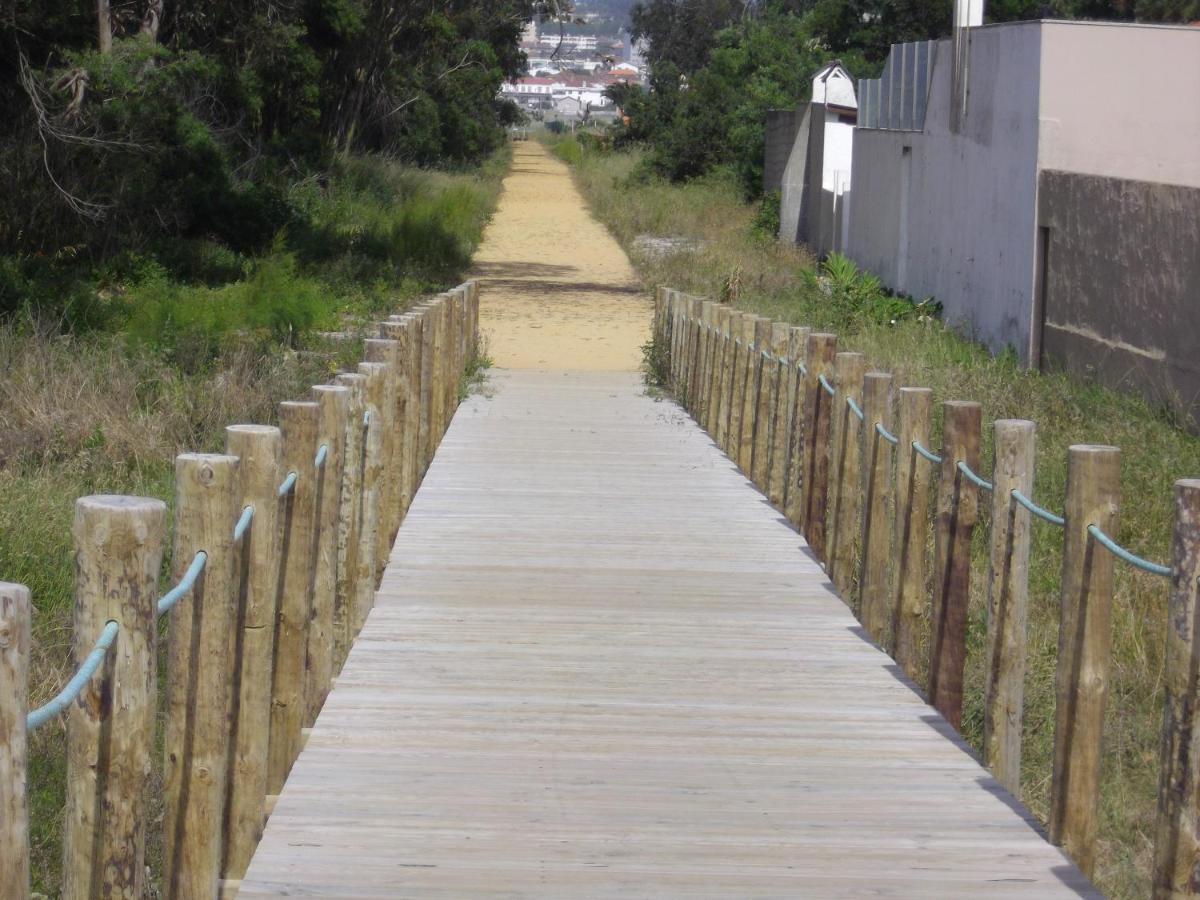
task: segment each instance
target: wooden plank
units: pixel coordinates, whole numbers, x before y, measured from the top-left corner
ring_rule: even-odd
[[[473,396],[460,407],[396,540],[377,600],[272,815],[238,898],[317,896],[348,898],[502,896],[889,897],[1096,897],[1095,891],[991,777],[857,626],[793,531],[679,407],[645,396],[637,374],[492,372],[489,397]]]

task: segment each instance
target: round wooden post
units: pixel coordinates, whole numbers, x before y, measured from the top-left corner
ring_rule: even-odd
[[[397,350],[394,356],[394,373],[396,384],[396,404],[394,422],[396,452],[393,460],[398,484],[398,506],[395,516],[397,530],[411,504],[415,489],[415,473],[410,463],[412,431],[409,426],[411,383],[412,330],[410,321],[382,323],[381,330],[382,336],[395,342]]]
[[[386,560],[379,562],[378,555],[380,544],[378,535],[383,495],[382,478],[384,444],[378,411],[385,403],[385,384],[387,365],[379,363],[359,363],[359,373],[366,376],[364,399],[369,420],[364,437],[366,449],[363,468],[363,499],[361,535],[358,557],[358,580],[352,634],[358,634],[373,603],[378,574]]]
[[[859,580],[860,618],[868,634],[881,646],[886,646],[889,621],[889,586],[888,581],[891,559],[891,531],[889,515],[892,503],[893,473],[893,447],[879,435],[875,424],[881,424],[889,433],[892,429],[892,375],[881,372],[870,372],[865,375],[863,384],[862,469],[861,481],[864,497],[861,539],[861,572]]]
[[[700,377],[702,361],[703,323],[703,306],[706,301],[699,297],[689,297],[689,309],[690,317],[687,392],[688,398],[688,407],[694,418],[699,412],[700,386]]]
[[[1197,633],[1198,583],[1200,576],[1200,479],[1186,479],[1175,482],[1175,527],[1173,536],[1172,569],[1166,641],[1164,684],[1165,689],[1153,875],[1154,900],[1177,900],[1195,896],[1200,885],[1200,729],[1196,718],[1200,696],[1200,637]]]
[[[316,518],[316,561],[311,618],[308,633],[305,690],[305,726],[311,727],[328,693],[334,672],[335,648],[335,623],[339,546],[339,525],[343,503],[345,446],[349,415],[350,389],[339,385],[319,385],[313,387],[313,395],[318,406],[318,446],[326,447],[325,464],[317,471],[318,487]]]
[[[76,581],[73,662],[77,669],[89,655],[108,621],[117,621],[120,631],[105,661],[67,712],[67,803],[64,834],[63,896],[93,897],[109,891],[111,896],[141,898],[144,884],[146,776],[150,772],[157,698],[157,590],[165,537],[166,505],[157,499],[114,496],[91,496],[76,500],[73,527]]]
[[[303,720],[304,678],[307,662],[307,630],[310,618],[314,570],[314,548],[317,483],[314,460],[319,426],[319,408],[316,403],[287,401],[279,404],[279,418],[282,437],[281,472],[296,472],[297,479],[292,491],[282,501],[282,523],[281,574],[279,584],[272,690],[271,725],[268,767],[268,790],[270,795],[278,795],[300,749]]]
[[[1076,445],[1069,447],[1058,656],[1056,675],[1056,715],[1049,830],[1052,843],[1063,846],[1086,876],[1094,871],[1104,711],[1110,677],[1112,579],[1114,558],[1110,552],[1092,540],[1087,527],[1094,524],[1111,537],[1117,535],[1120,494],[1120,449],[1108,446]]]
[[[336,379],[337,383],[347,388],[349,392],[344,458],[343,492],[338,531],[338,565],[334,612],[335,671],[341,670],[353,640],[357,605],[358,565],[362,511],[363,474],[365,451],[363,418],[366,410],[365,391],[366,377],[357,373],[340,373]],[[415,455],[408,462],[415,463]]]
[[[170,620],[165,742],[164,890],[168,898],[212,897],[218,889],[224,839],[226,780],[228,762],[232,635],[238,590],[232,532],[239,514],[238,457],[212,454],[180,454],[175,461],[175,529],[172,560],[173,582],[179,582],[198,550],[208,555],[201,582],[175,606]]]
[[[754,316],[749,349],[746,360],[745,389],[742,416],[742,425],[739,437],[738,463],[744,474],[753,482],[753,463],[754,441],[757,428],[764,369],[763,351],[769,351],[771,346],[771,320],[760,316]]]
[[[385,561],[399,527],[401,506],[401,482],[403,471],[403,433],[397,418],[397,406],[400,393],[399,374],[401,369],[400,344],[391,340],[369,339],[365,341],[365,361],[385,364],[388,368],[384,374],[381,423],[382,432],[381,509],[376,552],[377,558]]]
[[[984,744],[985,760],[999,782],[1015,796],[1019,796],[1023,691],[1025,669],[1030,539],[1030,513],[1011,500],[1013,489],[1033,497],[1035,450],[1035,426],[1033,421],[1006,419],[994,422],[995,461],[992,476],[990,555],[987,633],[989,662],[985,694]]]
[[[818,381],[820,374],[832,379],[837,337],[833,334],[815,333],[809,335],[806,354],[808,371],[804,383],[804,406],[800,464],[794,467],[800,479],[800,525],[810,547],[818,560],[826,560],[826,513],[829,484],[829,436],[834,398],[830,397]]]
[[[0,698],[5,698],[0,705],[0,896],[26,900],[30,895],[30,850],[28,830],[26,717],[28,712],[28,673],[29,669],[31,609],[30,591],[23,585],[0,581]]]
[[[801,414],[801,383],[800,364],[805,360],[807,340],[810,329],[806,327],[793,326],[788,329],[786,356],[788,365],[781,367],[780,392],[776,414],[777,424],[772,455],[769,495],[772,505],[781,510],[786,510],[793,490],[792,461],[799,445],[799,425]]]
[[[782,322],[768,322],[768,331],[763,348],[769,354],[769,358],[760,356],[761,371],[755,416],[755,425],[752,441],[752,480],[765,495],[769,493],[771,454],[777,423],[777,407],[781,370],[780,360],[786,356],[788,347],[788,325]]]
[[[655,299],[653,329],[655,339],[661,341],[665,339],[667,334],[667,288],[659,284],[655,289]]]
[[[832,438],[831,449],[829,537],[827,570],[835,587],[847,605],[852,605],[852,595],[856,540],[859,536],[859,516],[861,501],[861,439],[862,423],[847,402],[852,399],[861,410],[866,362],[864,354],[853,352],[840,352],[835,356],[833,380],[837,393],[832,399]]]
[[[743,353],[741,359],[741,369],[737,376],[741,385],[740,403],[735,412],[737,419],[737,430],[732,436],[732,456],[747,479],[751,476],[752,458],[752,444],[759,375],[761,371],[761,350],[769,339],[770,321],[754,314],[743,317]]]
[[[726,359],[727,370],[725,376],[729,381],[726,407],[723,421],[721,425],[719,444],[726,455],[732,457],[737,454],[731,452],[736,445],[744,386],[743,374],[745,349],[743,335],[745,330],[743,323],[750,315],[737,310],[731,310],[730,327],[730,344]]]
[[[932,420],[932,391],[928,388],[904,387],[899,390],[899,404],[896,489],[896,512],[894,520],[893,547],[897,571],[891,610],[894,659],[914,682],[921,682],[919,636],[926,604],[927,546],[929,523],[929,487],[932,475],[932,467],[913,450],[914,442],[928,448],[931,440]]]
[[[420,389],[418,407],[420,414],[418,437],[420,449],[418,456],[419,477],[423,478],[432,457],[434,446],[431,437],[431,425],[433,362],[435,354],[435,328],[434,317],[429,306],[422,306],[414,308],[414,313],[420,316]]]
[[[239,495],[241,508],[252,507],[255,513],[242,539],[238,562],[239,592],[234,633],[233,668],[233,693],[227,799],[228,827],[223,855],[222,879],[240,880],[261,837],[264,820],[270,728],[271,685],[276,605],[278,596],[280,545],[278,485],[282,479],[280,468],[281,433],[277,427],[256,425],[234,425],[226,428],[226,453],[239,459]]]
[[[713,350],[715,345],[713,328],[717,319],[717,303],[706,300],[702,302],[701,324],[701,333],[700,380],[697,421],[704,430],[708,430],[711,417],[712,397],[712,388]]]
[[[943,404],[943,434],[935,526],[935,559],[930,648],[929,701],[956,730],[961,730],[967,616],[970,582],[971,537],[977,515],[978,489],[958,470],[957,463],[963,460],[976,473],[980,471],[981,407],[977,402],[948,401]]]
[[[714,406],[713,417],[708,430],[716,445],[723,448],[728,429],[728,414],[731,396],[732,382],[731,372],[734,347],[733,336],[737,327],[735,323],[735,312],[727,305],[719,305],[718,310],[718,328],[713,390],[714,396]]]

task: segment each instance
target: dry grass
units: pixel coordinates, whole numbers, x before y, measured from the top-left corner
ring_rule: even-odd
[[[1166,415],[1142,401],[1071,377],[1020,371],[1010,353],[993,356],[936,321],[911,321],[885,328],[864,322],[839,340],[840,348],[864,351],[875,368],[895,373],[897,385],[931,386],[937,400],[970,399],[983,404],[985,424],[1002,417],[1032,418],[1038,425],[1037,499],[1051,508],[1062,509],[1066,476],[1066,448],[1073,443],[1109,443],[1121,446],[1124,500],[1118,539],[1135,551],[1156,560],[1169,559],[1174,479],[1200,474],[1200,439],[1175,427]],[[629,179],[638,162],[634,154],[584,154],[575,172],[597,215],[627,248],[647,284],[665,284],[700,295],[731,300],[744,309],[799,324],[824,325],[829,314],[803,274],[813,261],[804,251],[752,236],[753,210],[741,202],[731,180],[718,177],[683,186]],[[1113,669],[1105,732],[1098,883],[1111,897],[1147,897],[1157,778],[1166,595],[1165,581],[1118,563],[1113,621]],[[1036,524],[1031,557],[1031,603],[1024,731],[1022,799],[1045,822],[1050,784],[1062,534],[1050,525]],[[976,530],[969,620],[965,736],[978,749],[982,739],[987,555],[985,518]],[[681,237],[698,245],[695,250],[663,255],[644,251],[636,238],[647,235]],[[985,432],[985,472],[991,468],[991,434]]]

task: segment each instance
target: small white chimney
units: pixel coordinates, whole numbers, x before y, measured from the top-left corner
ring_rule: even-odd
[[[954,0],[952,37],[953,47],[953,101],[950,120],[951,132],[960,133],[966,122],[968,109],[969,81],[970,29],[983,24],[984,0]]]

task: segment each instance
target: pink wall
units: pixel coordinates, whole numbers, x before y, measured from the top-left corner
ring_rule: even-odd
[[[1038,168],[1199,187],[1200,183],[1200,28],[1073,22],[1045,22],[1042,27],[1042,60],[1040,84],[1040,117]]]

